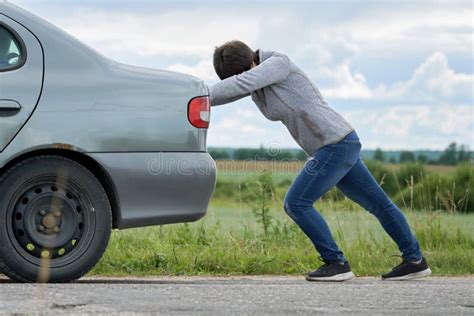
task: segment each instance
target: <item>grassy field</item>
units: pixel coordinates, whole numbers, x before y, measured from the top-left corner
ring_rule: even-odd
[[[320,263],[312,245],[293,223],[286,219],[282,211],[275,215],[275,223],[266,237],[248,209],[212,207],[207,217],[197,223],[114,232],[111,243],[103,259],[94,270],[93,274],[112,275],[164,275],[225,274],[300,274],[317,267]],[[398,263],[400,259],[391,256],[399,253],[395,245],[384,232],[376,220],[363,210],[349,211],[338,205],[325,205],[321,202],[320,209],[327,220],[337,241],[350,261],[353,268],[357,275],[378,275]],[[462,215],[409,213],[408,217],[434,272],[439,275],[465,275],[474,273],[474,234],[472,230],[474,223],[474,214]]]
[[[259,168],[238,173],[235,169],[230,171],[221,167],[216,191],[206,217],[197,223],[165,226],[114,232],[110,245],[104,257],[91,273],[102,275],[157,275],[236,274],[301,274],[319,266],[318,255],[311,244],[282,210],[281,205],[285,191],[298,169],[273,174],[271,181],[271,191],[263,201],[259,200],[260,191]],[[357,275],[379,275],[399,263],[400,259],[393,256],[400,253],[374,217],[347,199],[332,193],[322,198],[316,206],[327,220],[338,243],[348,258]],[[435,274],[440,275],[459,275],[474,274],[474,213],[466,214],[457,211],[456,206],[437,210],[432,206],[427,210],[415,211],[414,204],[406,200],[404,211]],[[467,197],[472,189],[471,181],[472,167],[468,168]],[[444,171],[447,177],[459,171],[452,168]],[[417,186],[411,180],[411,195]],[[398,165],[396,172],[404,172]],[[445,205],[457,204],[453,196],[453,202]],[[400,192],[408,189],[400,186]],[[438,173],[432,170],[427,173]]]

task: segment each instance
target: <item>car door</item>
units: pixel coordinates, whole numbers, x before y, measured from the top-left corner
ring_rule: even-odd
[[[43,62],[43,51],[40,43],[36,37],[28,30],[18,23],[3,14],[0,13],[0,153],[4,150],[15,136],[21,129],[32,114],[38,103],[41,93],[43,82],[44,63]]]

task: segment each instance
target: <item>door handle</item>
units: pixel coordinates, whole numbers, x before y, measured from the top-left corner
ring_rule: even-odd
[[[0,111],[18,111],[21,109],[21,105],[17,102],[12,100],[0,100]]]

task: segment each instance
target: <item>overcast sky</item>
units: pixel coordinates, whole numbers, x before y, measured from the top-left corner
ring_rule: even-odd
[[[110,57],[119,61],[136,65],[186,72],[201,77],[211,86],[217,80],[212,67],[213,48],[228,40],[237,39],[245,41],[252,47],[283,52],[308,73],[320,89],[330,105],[342,114],[356,128],[366,149],[379,147],[385,149],[444,149],[452,140],[474,147],[473,62],[473,1],[250,1],[125,1],[93,0],[72,1],[10,0],[15,3],[49,20]],[[298,147],[282,124],[266,121],[249,98],[213,109],[209,141],[209,146],[244,147],[268,146]]]

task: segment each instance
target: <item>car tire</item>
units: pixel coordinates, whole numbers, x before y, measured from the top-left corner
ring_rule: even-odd
[[[74,161],[60,156],[37,156],[20,162],[7,170],[0,178],[0,270],[7,276],[17,282],[46,282],[57,283],[77,280],[91,270],[103,255],[110,238],[112,220],[110,203],[106,193],[100,182],[88,169]]]

